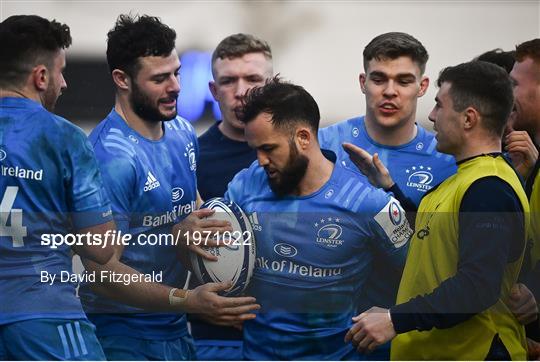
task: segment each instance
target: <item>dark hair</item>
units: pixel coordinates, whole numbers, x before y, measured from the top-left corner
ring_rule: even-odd
[[[369,62],[373,59],[380,60],[384,60],[389,59],[393,60],[399,57],[404,56],[410,57],[419,67],[422,74],[424,73],[426,64],[428,60],[429,56],[427,51],[420,41],[407,33],[399,32],[391,32],[379,35],[373,39],[371,41],[364,49],[363,54],[364,69],[367,71]]]
[[[440,87],[445,81],[451,84],[449,93],[453,103],[453,107],[455,111],[460,112],[469,107],[473,107],[480,113],[483,118],[483,126],[498,135],[502,135],[505,125],[513,106],[513,93],[511,81],[507,72],[502,68],[492,63],[481,61],[472,61],[443,69],[440,74],[436,84]]]
[[[510,73],[513,67],[515,60],[515,51],[504,51],[499,48],[497,48],[486,52],[480,55],[472,60],[484,61],[495,64],[505,69],[507,73]]]
[[[291,131],[299,124],[303,124],[309,126],[314,133],[317,135],[320,118],[319,108],[313,98],[303,87],[286,82],[281,80],[278,75],[267,81],[264,86],[252,88],[247,94],[243,101],[243,108],[240,120],[245,123],[249,123],[262,113],[269,113],[272,117],[272,124],[278,129],[287,131]]]
[[[25,80],[31,70],[38,64],[43,64],[48,67],[52,65],[55,53],[61,49],[69,48],[72,41],[69,27],[54,20],[50,21],[47,19],[34,15],[16,15],[5,19],[0,25],[0,42],[2,49],[0,56],[0,86],[21,85]]]
[[[516,46],[515,57],[516,61],[521,62],[528,57],[532,58],[534,62],[540,63],[540,39],[536,38],[522,43]]]
[[[220,42],[212,54],[212,65],[218,59],[243,57],[243,55],[251,53],[263,53],[267,59],[272,59],[271,49],[267,42],[250,34],[238,33],[227,37]]]
[[[140,67],[139,58],[149,56],[167,56],[172,52],[175,47],[176,32],[171,28],[161,22],[159,18],[146,15],[138,16],[134,16],[130,14],[122,14],[118,18],[113,29],[110,30],[107,35],[107,59],[110,71],[117,69],[124,71],[131,77],[135,77]]]

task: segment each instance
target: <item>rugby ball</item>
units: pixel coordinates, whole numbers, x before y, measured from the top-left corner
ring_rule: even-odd
[[[191,253],[191,262],[194,274],[202,284],[210,282],[219,282],[231,280],[234,286],[220,295],[233,296],[242,293],[246,288],[252,276],[255,262],[256,252],[254,235],[249,219],[236,203],[218,197],[207,201],[200,207],[215,210],[215,213],[208,218],[210,219],[225,220],[231,222],[232,232],[227,232],[219,235],[219,239],[223,245],[218,247],[208,247],[201,243],[201,247],[213,255],[217,256],[218,261],[209,261],[194,253]]]

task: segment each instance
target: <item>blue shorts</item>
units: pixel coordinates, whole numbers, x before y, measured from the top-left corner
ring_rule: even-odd
[[[105,360],[105,356],[96,336],[94,325],[85,319],[74,320],[54,319],[33,319],[8,324],[0,326],[0,360]]]
[[[243,349],[242,351],[243,342],[240,340],[195,340],[195,344],[197,353],[197,360],[202,361],[215,361],[219,360],[224,361],[239,361],[243,360]]]
[[[108,360],[192,360],[196,360],[195,348],[192,339],[190,335],[179,338],[170,340],[150,340],[124,336],[103,336],[98,338],[101,344]]]

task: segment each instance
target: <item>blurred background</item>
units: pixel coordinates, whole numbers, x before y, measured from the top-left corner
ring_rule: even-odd
[[[277,1],[106,1],[100,0],[82,1],[0,0],[0,20],[15,14],[35,14],[70,25],[74,43],[69,49],[66,76],[68,88],[59,101],[56,112],[90,131],[110,110],[114,102],[113,87],[105,60],[106,35],[120,13],[148,14],[159,17],[177,31],[177,48],[182,62],[179,113],[195,125],[198,133],[204,131],[219,116],[208,88],[210,77],[210,55],[214,48],[224,37],[237,32],[251,33],[268,41],[272,48],[275,71],[284,78],[303,86],[314,96],[320,107],[323,126],[363,114],[365,103],[358,84],[358,75],[363,70],[362,53],[364,47],[375,35],[390,31],[408,32],[420,40],[426,47],[430,55],[426,71],[431,80],[429,91],[419,102],[417,120],[429,127],[428,117],[436,91],[435,83],[438,73],[443,67],[467,61],[484,52],[496,48],[510,50],[523,41],[540,37],[540,0],[524,1]]]

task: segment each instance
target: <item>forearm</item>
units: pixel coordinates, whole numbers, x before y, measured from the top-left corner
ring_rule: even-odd
[[[407,302],[390,309],[397,332],[402,333],[413,329],[426,330],[433,328],[450,328],[491,307],[501,296],[501,288],[505,268],[508,263],[517,261],[522,252],[524,244],[524,222],[521,207],[507,185],[498,180],[486,179],[473,184],[464,196],[459,211],[459,223],[457,271],[454,275],[441,282],[431,293],[413,298]],[[494,199],[492,195],[499,195]]]
[[[104,265],[100,265],[87,259],[83,259],[83,263],[88,272],[95,273],[96,279],[91,286],[92,290],[101,295],[116,301],[146,310],[161,311],[179,311],[179,307],[170,305],[169,300],[169,293],[173,287],[155,282],[145,282],[142,273],[119,261],[117,257],[113,257],[111,261]],[[116,281],[109,275],[122,275],[121,281]],[[123,281],[130,280],[129,284]],[[107,276],[102,279],[102,275]]]

